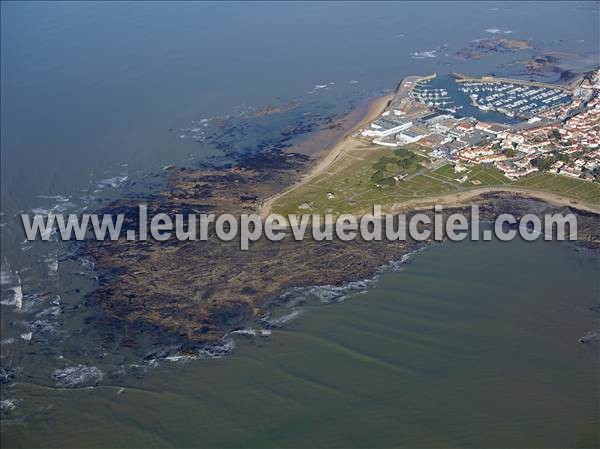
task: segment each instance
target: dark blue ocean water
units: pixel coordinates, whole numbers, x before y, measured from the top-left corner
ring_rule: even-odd
[[[71,195],[74,202],[79,192],[113,176],[139,176],[168,164],[185,164],[191,157],[200,159],[214,150],[179,138],[181,128],[193,127],[193,121],[235,114],[243,110],[300,97],[312,110],[343,111],[357,99],[394,86],[404,75],[461,71],[476,75],[496,70],[503,62],[526,58],[531,52],[492,55],[477,61],[464,61],[451,56],[474,40],[494,36],[531,40],[538,48],[573,52],[585,56],[598,54],[598,7],[593,3],[499,3],[487,2],[343,3],[176,3],[2,2],[2,122],[2,212],[9,215],[21,209],[53,206],[38,199],[39,195]],[[416,58],[414,54],[433,50],[435,57]],[[311,94],[317,84],[329,86]]]
[[[34,378],[46,378],[57,361],[48,357],[37,363],[44,350],[22,337],[37,313],[55,301],[78,304],[83,294],[96,286],[90,266],[64,258],[65,247],[54,243],[26,242],[16,213],[50,210],[81,213],[142,186],[158,182],[163,167],[170,165],[190,166],[206,160],[222,161],[226,151],[260,151],[262,144],[305,116],[329,116],[347,113],[353,106],[394,87],[405,75],[458,72],[474,75],[510,72],[504,65],[546,51],[562,52],[567,69],[584,70],[599,64],[598,3],[586,2],[314,2],[308,3],[172,2],[1,2],[0,209],[2,319],[1,324],[3,365],[37,367]],[[502,37],[531,40],[533,51],[489,54],[477,60],[463,60],[455,54],[479,38]],[[34,385],[24,409],[47,414],[48,402]],[[37,441],[47,430],[20,428],[11,435],[11,441]],[[287,112],[255,120],[248,116],[267,105],[284,106]],[[223,134],[222,120],[244,124],[243,134]],[[169,437],[164,428],[153,441],[154,429],[144,429],[143,444]],[[63,413],[70,407],[68,396],[55,399]],[[119,425],[111,418],[112,402],[106,410],[107,429]],[[73,413],[85,409],[86,398],[79,395]],[[293,402],[308,418],[315,419],[301,402]],[[57,437],[57,444],[69,440],[69,428]],[[140,412],[139,403],[131,415],[121,409],[124,421]],[[349,413],[345,401],[331,413]],[[14,310],[15,299],[22,294],[22,311]],[[298,441],[282,430],[285,442]],[[171,395],[157,399],[168,407]],[[269,411],[277,412],[277,401],[272,401]],[[335,373],[344,373],[343,365],[336,365]],[[483,250],[479,255],[483,261],[489,254]],[[266,393],[258,388],[255,399]],[[343,421],[351,428],[353,419]]]

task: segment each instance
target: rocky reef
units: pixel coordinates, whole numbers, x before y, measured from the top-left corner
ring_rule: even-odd
[[[529,41],[516,39],[504,38],[487,38],[474,41],[464,48],[456,53],[456,55],[464,59],[479,59],[487,55],[487,54],[513,52],[532,49],[533,45]]]
[[[204,342],[217,340],[249,319],[258,318],[270,303],[290,287],[337,284],[370,276],[378,266],[410,250],[415,244],[409,242],[317,241],[311,240],[295,241],[291,236],[282,241],[272,242],[264,238],[252,243],[248,251],[240,252],[239,241],[223,242],[213,237],[205,241],[120,241],[85,242],[84,251],[93,258],[103,277],[103,285],[89,297],[111,318],[138,326],[147,325],[181,337],[191,342]],[[236,167],[221,169],[182,169],[171,173],[168,188],[159,195],[147,199],[149,214],[156,212],[183,213],[231,213],[236,215],[258,211],[260,200],[277,191],[301,173],[306,161],[305,157],[294,154],[277,153],[268,155],[254,156],[242,160]],[[106,206],[100,213],[123,213],[129,218],[124,225],[128,230],[137,227],[137,200],[120,200]]]
[[[130,336],[147,331],[169,335],[172,341],[179,341],[183,349],[217,341],[229,332],[242,327],[250,320],[257,320],[279,301],[283,293],[290,288],[323,285],[334,286],[369,277],[382,265],[414,250],[423,244],[412,241],[365,241],[357,239],[352,242],[303,240],[296,241],[290,236],[276,243],[263,238],[251,243],[248,251],[239,251],[239,241],[224,242],[214,238],[203,241],[182,242],[177,240],[136,242],[123,240],[85,243],[84,249],[94,260],[103,277],[102,285],[88,299],[98,305],[106,315],[108,321],[115,320],[136,330]],[[302,155],[275,152],[271,154],[249,156],[234,167],[215,169],[179,169],[171,172],[167,189],[147,200],[149,212],[190,213],[250,213],[259,210],[261,200],[294,181],[307,168],[308,160]],[[543,214],[558,211],[555,206],[519,195],[495,193],[483,195],[473,202],[480,204],[482,219],[492,219],[501,213],[509,212],[517,216],[529,213]],[[579,246],[598,247],[600,233],[598,216],[567,208],[559,211],[579,214]],[[124,226],[135,227],[138,201],[120,200],[106,206],[100,213],[125,213],[130,219]],[[468,214],[469,208],[445,209],[446,214],[461,212]]]

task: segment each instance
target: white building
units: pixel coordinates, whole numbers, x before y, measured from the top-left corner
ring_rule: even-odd
[[[384,137],[392,135],[409,128],[412,126],[412,122],[397,122],[387,121],[383,122],[379,120],[372,123],[369,129],[363,131],[361,135],[365,137]]]
[[[425,135],[413,128],[413,129],[404,130],[396,134],[396,139],[399,143],[404,144],[409,144],[414,143],[422,139]]]

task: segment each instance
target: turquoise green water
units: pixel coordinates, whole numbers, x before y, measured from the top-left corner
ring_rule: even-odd
[[[467,242],[439,245],[420,254],[401,272],[385,274],[367,294],[355,295],[341,304],[308,307],[301,317],[268,339],[240,342],[234,356],[216,360],[197,360],[186,364],[164,363],[141,379],[129,379],[126,384],[83,390],[61,390],[29,385],[19,387],[30,416],[24,423],[3,426],[3,447],[511,447],[598,447],[598,344],[578,344],[578,337],[598,327],[598,316],[588,308],[598,301],[598,256],[589,252],[577,252],[559,243],[514,241],[510,243],[488,242]]]
[[[15,391],[3,385],[2,396],[19,402],[2,423],[2,447],[368,447],[395,446],[548,447],[597,446],[598,394],[598,346],[582,346],[576,339],[599,326],[589,306],[598,299],[598,260],[553,244],[464,243],[433,248],[418,256],[404,272],[384,275],[374,289],[342,304],[309,308],[302,317],[266,340],[239,342],[233,357],[180,364],[163,362],[140,379],[129,377],[120,385],[112,385],[107,361],[81,356],[78,349],[95,350],[82,300],[97,285],[85,265],[62,257],[65,248],[54,243],[25,243],[18,213],[58,207],[68,213],[94,209],[148,181],[166,165],[192,166],[222,152],[215,146],[180,137],[202,121],[298,99],[299,108],[248,129],[238,146],[256,149],[258,142],[295,124],[306,114],[344,114],[355,103],[394,87],[405,75],[459,72],[476,76],[500,71],[504,65],[549,50],[573,53],[588,61],[578,71],[598,66],[598,2],[415,2],[351,3],[115,2],[1,2],[0,239],[0,301],[1,366],[18,368]],[[513,38],[532,40],[536,51],[495,54],[476,60],[461,60],[455,53],[477,39],[490,38],[497,27]],[[53,369],[80,363],[102,366],[107,376],[99,388],[70,390],[51,388]],[[58,316],[42,318],[60,333],[51,339],[31,323],[59,297],[64,308]],[[11,303],[17,286],[22,288],[24,309],[18,312]],[[436,58],[415,57],[416,52],[436,50]],[[20,337],[33,330],[32,341]]]

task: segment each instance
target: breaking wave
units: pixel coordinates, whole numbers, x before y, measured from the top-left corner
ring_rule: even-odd
[[[97,187],[101,189],[104,188],[108,187],[117,188],[121,186],[124,182],[128,180],[128,176],[126,175],[122,175],[124,176],[117,176],[101,180],[98,184]]]
[[[419,59],[434,58],[438,57],[437,56],[435,49],[430,51],[415,52],[411,55],[413,59]]]
[[[0,282],[3,292],[3,296],[11,296],[1,300],[0,304],[8,306],[14,306],[16,310],[21,310],[23,306],[23,295],[22,282],[18,272],[14,272],[10,271],[2,271],[0,275]]]
[[[51,377],[56,381],[56,385],[61,387],[70,388],[96,386],[102,381],[104,374],[100,369],[94,366],[78,365],[55,370]]]
[[[491,34],[511,34],[514,32],[511,30],[496,28],[489,28],[484,31]]]

